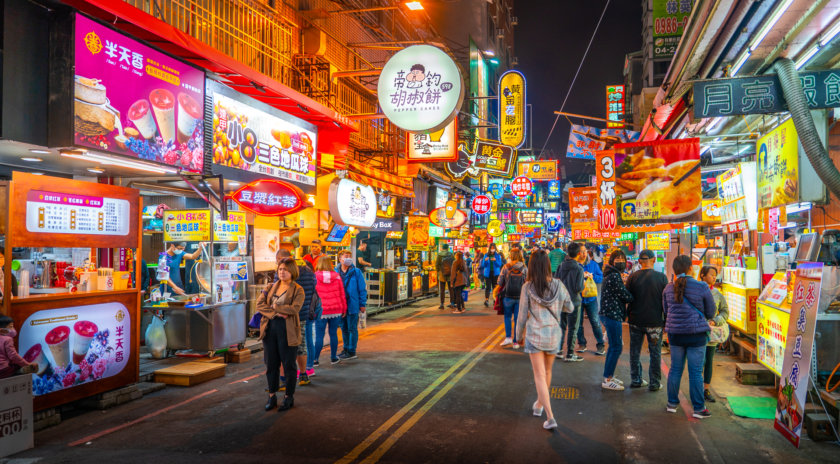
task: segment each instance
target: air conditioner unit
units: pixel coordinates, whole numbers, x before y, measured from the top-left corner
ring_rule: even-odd
[[[513,26],[517,26],[518,24],[518,17],[514,16],[512,17],[511,18],[511,25]]]
[[[496,37],[500,39],[502,39],[505,37],[505,33],[504,29],[497,29],[496,32]]]

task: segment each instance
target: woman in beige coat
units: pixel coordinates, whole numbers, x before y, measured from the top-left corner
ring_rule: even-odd
[[[288,410],[294,406],[294,394],[297,381],[297,347],[302,343],[300,315],[305,296],[303,288],[293,281],[299,276],[297,266],[293,258],[280,259],[277,269],[278,280],[261,295],[257,302],[257,309],[262,316],[260,324],[260,340],[262,340],[265,353],[269,396],[265,409],[267,411],[277,406],[276,392],[280,389],[280,366],[284,369],[286,394],[282,405],[278,409],[279,411]]]

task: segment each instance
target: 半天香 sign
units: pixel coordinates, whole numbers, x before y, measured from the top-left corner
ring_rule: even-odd
[[[558,173],[557,166],[557,160],[547,160],[543,161],[530,161],[526,162],[520,161],[517,164],[517,176],[524,176],[534,181],[548,181],[557,180]]]
[[[635,142],[640,139],[640,133],[623,129],[600,129],[587,126],[577,125],[572,125],[570,131],[569,140],[566,154],[567,158],[588,159],[595,159],[595,152],[605,150],[611,149],[615,144]]]
[[[314,192],[317,169],[317,127],[310,123],[275,109],[265,104],[238,93],[209,80],[206,93],[212,93],[213,167],[214,173],[227,174],[235,178],[238,171],[224,171],[230,169],[249,172],[254,179],[267,176],[282,179],[292,183],[307,193]]]
[[[448,125],[441,129],[435,131],[415,132],[409,132],[406,136],[406,159],[408,163],[454,161],[458,160],[457,137],[457,119],[453,119]]]
[[[75,28],[74,143],[79,146],[115,153],[171,166],[193,172],[202,172],[204,167],[204,72],[145,45],[77,13]]]
[[[758,178],[757,182],[758,198],[758,208],[762,209],[785,205],[799,201],[799,138],[792,119],[788,120],[757,140],[757,166]]]
[[[499,109],[499,131],[501,143],[518,149],[525,143],[526,125],[526,84],[524,76],[519,71],[511,70],[504,73],[500,78],[498,95]]]
[[[340,225],[353,226],[363,228],[370,228],[376,220],[376,194],[373,188],[347,179],[334,179],[330,185],[329,194],[329,202],[330,212],[335,222]]]
[[[483,173],[498,177],[508,178],[512,175],[517,156],[517,150],[513,147],[486,140],[478,140],[473,151],[469,151],[465,145],[459,146],[459,156],[457,161],[445,163],[445,170],[454,180],[460,180],[466,177],[477,178]]]
[[[415,132],[426,131],[435,131],[446,126],[454,117],[463,100],[463,86],[461,74],[454,60],[439,48],[429,45],[414,45],[399,51],[390,58],[380,73],[377,90],[379,105],[388,119],[403,130]]]
[[[611,85],[606,87],[606,119],[608,120],[607,125],[608,128],[624,128],[624,112],[625,92],[624,85]]]
[[[303,193],[295,186],[283,181],[272,179],[261,179],[243,186],[230,195],[231,199],[244,209],[261,216],[281,216],[294,213],[306,207]]]

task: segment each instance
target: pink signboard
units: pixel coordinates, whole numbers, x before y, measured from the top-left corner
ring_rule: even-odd
[[[77,15],[75,33],[75,67],[74,140],[76,145],[100,151],[119,154],[176,167],[193,172],[202,172],[204,162],[203,133],[204,72],[192,67],[110,29],[81,15]]]

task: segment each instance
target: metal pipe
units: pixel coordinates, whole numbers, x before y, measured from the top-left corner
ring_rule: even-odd
[[[570,113],[566,112],[554,111],[554,115],[555,114],[566,116],[575,117],[588,120],[593,120],[611,123],[615,123],[615,121],[608,120],[603,118],[593,117],[578,114]],[[639,125],[627,122],[622,123],[626,126],[642,127]]]

